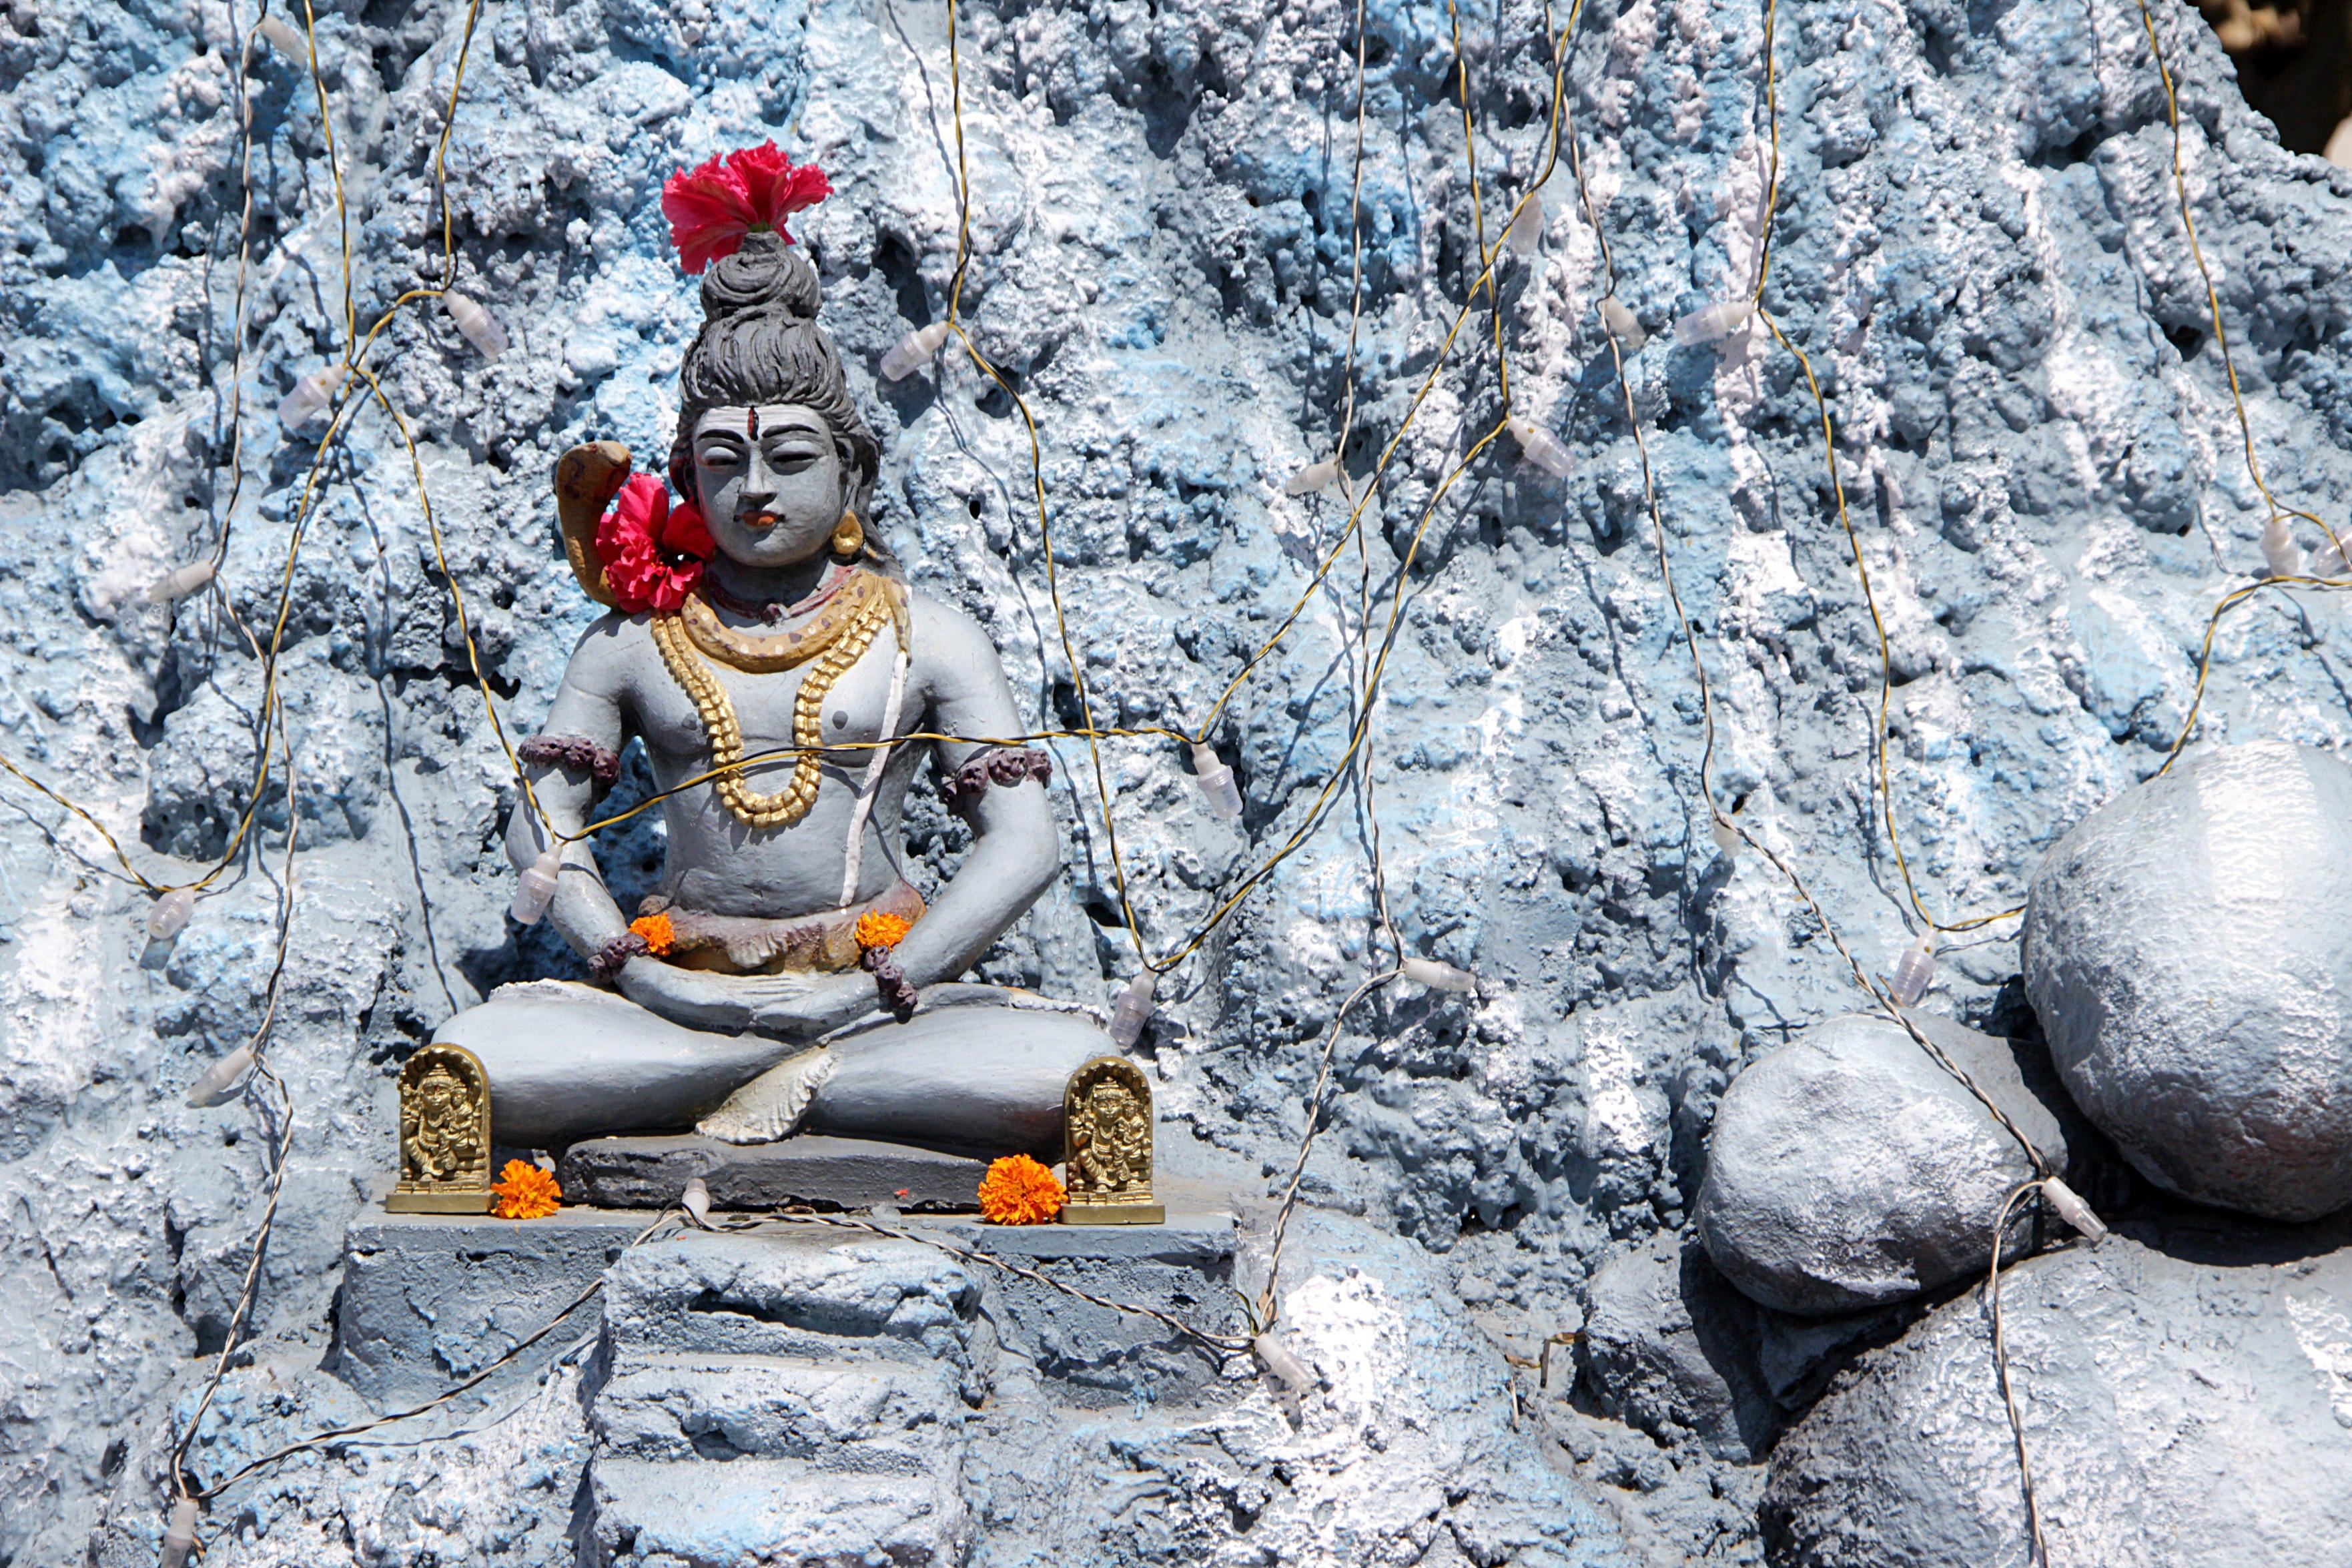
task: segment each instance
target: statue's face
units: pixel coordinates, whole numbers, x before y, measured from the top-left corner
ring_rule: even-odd
[[[720,406],[706,411],[696,426],[692,446],[696,486],[708,527],[719,551],[746,566],[771,568],[799,564],[824,548],[845,507],[845,468],[831,428],[820,414],[803,405],[772,405],[755,407]]]

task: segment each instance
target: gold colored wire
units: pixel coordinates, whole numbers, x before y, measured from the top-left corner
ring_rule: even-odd
[[[1845,962],[1857,985],[1943,1070],[1957,1080],[2020,1145],[2031,1164],[2044,1177],[2052,1173],[2042,1154],[2014,1120],[1903,1012],[1864,970],[1798,871],[1738,818],[1723,811],[1715,799],[1710,772],[1716,733],[1710,685],[1693,626],[1676,587],[1637,408],[1625,378],[1623,352],[1613,332],[1607,333],[1627,415],[1643,463],[1647,501],[1661,575],[1692,662],[1694,679],[1700,694],[1706,737],[1699,778],[1711,819],[1760,853],[1790,885]],[[1601,233],[1572,130],[1569,147],[1582,205]],[[1614,277],[1604,240],[1602,252],[1613,291]],[[1770,226],[1769,205],[1764,227]]]
[[[2325,531],[2336,548],[2339,561],[2352,565],[2352,556],[2335,529],[2315,514],[2283,505],[2273,492],[2263,473],[2217,290],[2195,225],[2182,163],[2181,124],[2176,85],[2164,55],[2148,0],[2137,0],[2151,52],[2164,88],[2170,134],[2170,163],[2179,213],[2188,244],[2206,294],[2214,339],[2221,351],[2236,417],[2241,431],[2247,470],[2275,521],[2283,513],[2308,521]]]
[[[1350,198],[1351,271],[1352,275],[1349,334],[1343,358],[1343,412],[1331,459],[1344,484],[1345,452],[1356,409],[1355,364],[1361,310],[1362,277],[1362,180],[1364,164],[1367,30],[1366,0],[1357,0],[1355,17],[1356,37],[1356,106]]]
[[[127,879],[152,895],[176,890],[205,891],[238,858],[268,787],[270,772],[268,746],[258,746],[257,765],[247,805],[222,853],[196,880],[185,883],[158,883],[138,869],[121,840],[88,810],[30,773],[5,754],[0,754],[0,769],[87,824],[110,848]],[[330,424],[314,449],[298,505],[279,582],[279,605],[268,644],[261,653],[265,689],[257,720],[266,728],[277,702],[277,666],[291,605],[291,583],[329,447],[346,426],[349,393],[341,389],[329,404]],[[454,237],[446,202],[445,159],[469,58],[470,46],[484,0],[469,0],[449,101],[435,159],[436,183],[441,185],[445,243],[444,273],[454,279]],[[232,480],[231,507],[242,489],[241,368],[243,346],[242,309],[246,267],[241,240],[238,336],[233,393]],[[448,290],[445,288],[406,290],[395,298],[342,361],[348,371],[361,371],[369,350],[403,306],[417,300],[439,298]],[[531,785],[497,720],[487,682],[479,686],[492,723],[530,811],[544,820]],[[308,47],[322,125],[331,123],[331,108],[318,67],[314,25],[305,0]],[[251,199],[250,156],[250,104],[244,114],[247,144],[242,169],[248,237]],[[479,682],[479,662],[460,601],[457,608],[470,662]],[[341,174],[332,160],[330,124],[330,161],[339,214],[343,205]],[[347,231],[343,279],[347,302],[352,295]],[[225,510],[222,541],[215,550],[215,564],[225,558],[229,520]],[[418,461],[420,496],[425,492]],[[436,529],[436,559],[441,542]],[[256,19],[268,16],[266,4]]]
[[[1755,284],[1751,295],[1751,304],[1759,310],[1769,276],[1772,249],[1773,219],[1780,177],[1780,156],[1775,49],[1778,0],[1765,0],[1762,45],[1769,144],[1769,168],[1761,209]]]
[[[331,109],[319,61],[312,0],[303,0],[309,71],[314,87],[326,156],[331,175],[340,233],[346,342],[354,342],[357,338],[352,247],[346,197],[333,132]]]
[[[1354,500],[1342,531],[1320,558],[1306,589],[1276,628],[1261,643],[1223,690],[1196,734],[1205,739],[1248,677],[1279,645],[1303,614],[1361,524],[1362,514],[1446,364],[1454,344],[1475,305],[1477,294],[1491,279],[1495,258],[1486,255],[1482,271],[1474,279],[1406,412]],[[1549,140],[1549,152],[1544,169],[1513,209],[1514,217],[1558,164],[1565,77],[1556,71]]]

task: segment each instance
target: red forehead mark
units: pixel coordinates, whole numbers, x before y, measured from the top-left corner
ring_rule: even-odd
[[[759,426],[756,406],[747,407],[747,429],[748,438],[756,442],[759,433]]]

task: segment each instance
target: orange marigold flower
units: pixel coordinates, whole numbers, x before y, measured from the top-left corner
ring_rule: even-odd
[[[893,949],[908,932],[912,922],[899,916],[874,910],[860,917],[855,928],[856,939],[862,949]]]
[[[494,1212],[499,1218],[525,1219],[542,1217],[557,1212],[561,1192],[552,1173],[520,1160],[509,1160],[491,1191],[499,1197]]]
[[[1024,1154],[996,1160],[990,1167],[979,1189],[979,1201],[984,1218],[1000,1225],[1032,1225],[1053,1221],[1063,1206],[1066,1190],[1051,1171],[1030,1156]]]
[[[666,955],[672,951],[676,941],[675,929],[667,912],[640,917],[631,921],[629,930],[645,939],[650,953],[656,956]]]

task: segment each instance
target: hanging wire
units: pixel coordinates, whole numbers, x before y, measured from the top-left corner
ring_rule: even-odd
[[[1477,439],[1435,489],[1401,563],[1377,658],[1368,658],[1360,682],[1351,682],[1355,712],[1349,727],[1349,745],[1324,788],[1309,806],[1304,824],[1269,861],[1254,872],[1219,906],[1206,923],[1166,959],[1153,961],[1146,952],[1127,888],[1127,879],[1111,814],[1109,795],[1098,742],[1105,738],[1129,737],[1204,742],[1246,678],[1286,636],[1351,539],[1364,565],[1363,588],[1360,589],[1360,607],[1369,609],[1369,562],[1361,528],[1362,512],[1446,363],[1457,335],[1482,287],[1489,297],[1497,359],[1497,375],[1507,421],[1510,404],[1508,372],[1494,268],[1502,241],[1486,246],[1476,162],[1466,58],[1461,50],[1459,20],[1448,0],[1459,68],[1457,76],[1465,122],[1465,157],[1468,160],[1481,269],[1471,283],[1429,374],[1423,381],[1358,498],[1351,498],[1350,512],[1339,539],[1320,562],[1307,592],[1274,635],[1247,661],[1213,707],[1197,734],[1156,726],[1102,730],[1093,722],[1092,701],[1082,665],[1076,658],[1058,586],[1050,521],[1042,478],[1042,446],[1037,425],[1026,401],[986,358],[958,319],[962,284],[970,263],[970,189],[961,113],[961,58],[953,6],[950,8],[950,47],[954,84],[959,200],[958,251],[950,300],[950,324],[976,367],[1007,395],[1021,411],[1031,453],[1033,485],[1056,626],[1083,717],[1083,727],[1018,739],[1083,738],[1088,744],[1123,915],[1140,958],[1148,967],[1164,973],[1199,946],[1259,883],[1321,824],[1336,784],[1361,763],[1371,716],[1395,641],[1411,568],[1443,498],[1506,426],[1501,421]],[[331,106],[318,63],[314,20],[309,0],[304,0],[311,76],[333,179],[342,241],[344,317],[348,346],[343,363],[348,371],[357,371],[368,393],[401,435],[418,489],[420,502],[436,550],[436,562],[448,583],[462,639],[494,732],[520,784],[525,805],[535,813],[540,809],[491,700],[457,582],[450,571],[437,521],[425,483],[423,466],[410,429],[393,405],[376,376],[361,363],[395,312],[412,300],[442,297],[455,284],[455,247],[446,180],[446,149],[453,128],[470,42],[478,21],[481,0],[468,6],[446,121],[435,154],[434,174],[443,218],[444,278],[439,289],[412,289],[401,294],[362,339],[358,332],[343,181],[333,148]],[[1941,925],[1930,920],[1913,885],[1907,862],[1904,862],[1892,808],[1892,794],[1884,739],[1891,661],[1882,622],[1836,467],[1834,431],[1824,397],[1808,358],[1762,308],[1772,254],[1772,212],[1780,180],[1777,78],[1771,49],[1775,27],[1774,0],[1767,0],[1764,30],[1766,92],[1770,122],[1771,170],[1768,182],[1751,302],[1775,337],[1801,364],[1822,424],[1825,454],[1838,508],[1879,640],[1883,676],[1876,744],[1878,748],[1878,785],[1890,842],[1893,844],[1915,911],[1937,931],[1961,932],[2006,917],[1989,914],[1957,925]],[[1611,335],[1629,422],[1642,459],[1645,492],[1662,576],[1675,606],[1699,688],[1706,737],[1699,772],[1710,815],[1718,822],[1727,824],[1790,881],[1853,971],[1856,982],[1948,1070],[1967,1086],[2026,1150],[2039,1171],[2048,1173],[2038,1152],[2015,1124],[1894,1006],[1871,981],[1791,866],[1745,826],[1716,805],[1710,777],[1715,745],[1713,702],[1696,634],[1675,587],[1647,446],[1624,373],[1622,349]],[[331,447],[346,427],[356,388],[346,388],[337,395],[327,433],[321,437],[305,482],[280,583],[280,598],[267,649],[254,644],[256,655],[266,668],[261,722],[266,727],[275,722],[284,752],[291,802],[294,757],[285,740],[285,721],[277,689],[277,661],[290,611],[292,574],[306,523],[316,503],[320,478]],[[1357,161],[1351,199],[1353,285],[1345,376],[1347,398],[1334,458],[1343,455],[1355,416],[1354,355],[1361,310],[1361,158],[1366,119],[1364,91],[1364,6],[1358,5]],[[1601,244],[1613,294],[1615,274],[1607,237],[1597,219],[1573,131],[1568,125],[1564,97],[1568,46],[1578,22],[1574,8],[1553,47],[1556,61],[1549,152],[1542,174],[1531,182],[1519,205],[1537,198],[1536,193],[1556,165],[1564,130],[1569,137],[1570,157],[1582,203]],[[1283,1228],[1295,1204],[1298,1186],[1320,1118],[1320,1107],[1331,1070],[1339,1032],[1347,1015],[1367,994],[1395,977],[1393,968],[1360,983],[1334,1017],[1309,1105],[1307,1127],[1276,1221],[1275,1253],[1278,1264]],[[240,103],[246,132],[246,211],[240,230],[236,371],[231,376],[232,465],[231,511],[241,485],[241,366],[246,274],[249,257],[251,102],[240,83]],[[2200,275],[2203,276],[2243,438],[2250,474],[2277,516],[2283,510],[2316,524],[2336,539],[2335,531],[2313,514],[2282,508],[2260,473],[2253,440],[2226,335],[2222,331],[2217,293],[2200,250],[2195,250]],[[2236,589],[2219,604],[2208,621],[2195,700],[2164,765],[2168,768],[2188,740],[2208,683],[2212,642],[2221,616],[2265,586],[2341,587],[2344,584],[2313,577],[2288,577]],[[96,818],[0,755],[0,766],[95,829],[123,866],[131,879],[151,891],[167,890],[137,872],[122,847]],[[2164,76],[2174,138],[2173,169],[2185,226],[2193,250],[2198,244],[2180,160],[2179,111],[2169,68],[2165,65],[2146,0],[2139,1],[2159,70]],[[239,855],[266,791],[269,774],[269,747],[258,747],[255,788],[222,860],[200,880],[188,886],[201,890],[224,872]],[[283,969],[295,886],[293,868],[295,833],[289,826],[277,969],[273,971],[268,1005],[256,1043],[265,1037],[275,1015],[278,984]],[[282,1187],[282,1155],[275,1173],[253,1258],[238,1301],[237,1318],[249,1309],[263,1245]],[[1146,1309],[1132,1308],[1073,1290],[1084,1299],[1120,1310],[1145,1311],[1207,1342],[1231,1350],[1213,1336],[1201,1335],[1179,1321]],[[795,1221],[897,1234],[867,1224],[810,1215],[780,1215]],[[631,810],[592,824],[578,835],[557,835],[562,839],[585,836],[655,804],[652,798]],[[1271,1322],[1275,1277],[1270,1271],[1260,1309],[1262,1319]],[[290,1132],[292,1102],[277,1076],[262,1066],[268,1082],[275,1084],[286,1100],[286,1127]],[[182,1460],[189,1439],[184,1436],[173,1453],[174,1475],[184,1489]],[[216,1389],[228,1352],[225,1350],[199,1412],[199,1417]],[[727,770],[712,770],[671,789],[653,799],[664,798]],[[468,1383],[430,1403],[455,1397],[504,1363],[502,1360]],[[1998,1256],[1990,1282],[1999,1342]],[[269,1458],[247,1468],[199,1495],[210,1497]],[[1373,816],[1373,876],[1380,877],[1377,816]],[[330,1435],[269,1457],[271,1459],[350,1433]],[[917,734],[898,739],[970,741],[974,737]],[[797,755],[795,749],[778,750],[744,760],[742,766],[761,758]],[[1360,639],[1370,636],[1369,615],[1359,615]],[[225,515],[222,539],[215,558],[225,556],[228,520]],[[993,1266],[1024,1271],[987,1255],[975,1255]],[[1060,1289],[1069,1289],[1050,1278],[1034,1276],[1041,1282]],[[2038,1515],[2034,1520],[2035,1547],[2042,1552]],[[423,1412],[429,1405],[401,1415],[383,1418],[386,1422]],[[526,1345],[553,1328],[561,1313]],[[1546,33],[1550,37],[1550,10],[1546,5]],[[1019,743],[1016,740],[982,742],[993,744]],[[836,745],[829,750],[850,751],[863,748]],[[1385,893],[1379,900],[1385,923]],[[2006,1370],[2003,1372],[2004,1394],[2009,1395]],[[2024,1461],[2021,1430],[2019,1457]]]

